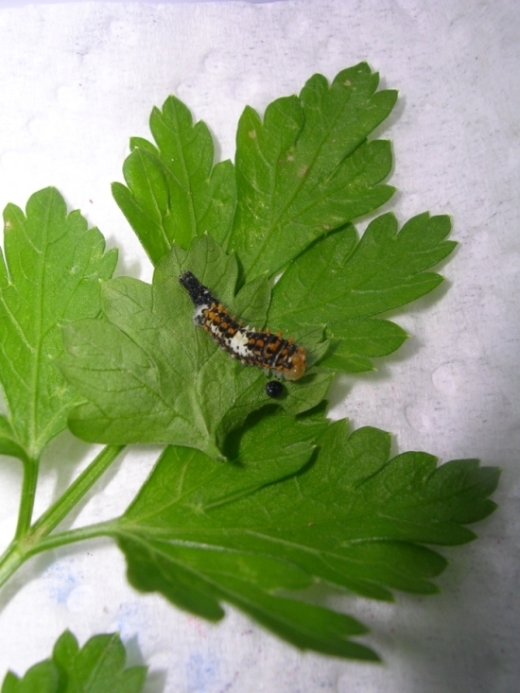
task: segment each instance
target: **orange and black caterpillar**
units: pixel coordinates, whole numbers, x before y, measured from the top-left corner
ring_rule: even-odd
[[[302,377],[306,369],[306,350],[294,343],[292,339],[284,340],[281,333],[273,334],[268,328],[264,333],[238,322],[235,317],[230,316],[229,312],[191,272],[185,271],[179,278],[179,282],[187,291],[195,307],[194,321],[196,325],[203,327],[221,347],[244,364],[257,366],[292,381],[297,380]]]

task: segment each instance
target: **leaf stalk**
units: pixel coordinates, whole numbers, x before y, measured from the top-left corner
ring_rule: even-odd
[[[24,463],[24,475],[23,490],[16,533],[14,538],[0,559],[0,588],[16,572],[21,565],[33,555],[65,544],[83,540],[106,533],[99,528],[110,523],[102,523],[48,537],[55,527],[67,516],[111,465],[125,446],[106,446],[51,507],[31,526],[31,520],[38,474],[38,460],[29,460]]]
[[[23,461],[23,478],[21,496],[16,530],[15,535],[15,540],[18,540],[25,535],[30,527],[34,505],[38,477],[39,465],[40,459],[27,457]]]

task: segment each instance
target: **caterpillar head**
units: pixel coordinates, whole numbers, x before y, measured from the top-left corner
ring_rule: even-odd
[[[284,370],[284,376],[287,380],[296,381],[304,375],[307,366],[306,353],[305,349],[303,347],[299,347],[290,359],[291,365],[289,369]]]

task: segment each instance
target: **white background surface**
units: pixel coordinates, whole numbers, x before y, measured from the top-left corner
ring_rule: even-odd
[[[183,4],[86,3],[29,5],[0,9],[0,206],[12,201],[24,207],[29,194],[49,184],[59,187],[71,208],[78,208],[106,235],[109,245],[122,247],[119,272],[149,279],[150,266],[110,195],[110,182],[122,179],[121,168],[130,135],[149,136],[147,121],[151,106],[176,93],[213,131],[221,158],[233,157],[236,120],[247,102],[262,111],[273,98],[298,91],[314,71],[332,79],[339,70],[365,59],[382,74],[382,85],[400,89],[400,102],[379,133],[393,140],[396,165],[390,182],[400,190],[385,208],[394,210],[401,222],[423,210],[453,215],[453,236],[462,244],[442,271],[449,281],[396,320],[413,336],[399,353],[381,363],[377,373],[342,380],[333,393],[332,416],[348,416],[355,428],[368,423],[393,432],[396,450],[422,449],[446,459],[473,457],[504,469],[496,514],[475,527],[481,539],[465,547],[444,551],[452,564],[438,581],[443,594],[425,599],[401,595],[393,606],[337,596],[334,601],[373,628],[368,640],[386,659],[381,667],[298,653],[230,608],[225,621],[216,627],[181,613],[156,595],[140,596],[125,584],[123,558],[107,541],[70,548],[27,564],[0,595],[0,681],[9,667],[20,673],[36,661],[47,657],[57,636],[68,626],[83,643],[93,633],[118,629],[131,651],[133,664],[144,659],[152,668],[147,693],[307,693],[313,691],[345,693],[514,693],[520,684],[519,530],[520,520],[519,340],[518,281],[520,266],[519,170],[520,102],[520,10],[515,0],[488,2],[473,0],[383,0],[376,2],[329,0],[294,0],[267,4],[225,3]],[[76,519],[75,526],[113,516],[122,512],[151,467],[156,450],[132,449]],[[45,462],[37,509],[44,508],[81,468],[86,447],[65,434],[53,443]],[[14,528],[20,474],[17,462],[4,458],[0,488],[0,541],[6,545]]]

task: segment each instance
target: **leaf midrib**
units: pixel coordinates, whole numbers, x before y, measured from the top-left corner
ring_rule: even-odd
[[[195,230],[195,235],[197,235],[197,221],[194,204],[195,197],[192,186],[192,177],[189,172],[186,162],[185,150],[192,142],[196,137],[196,124],[191,123],[191,131],[192,135],[189,142],[185,142],[179,135],[180,130],[178,117],[176,108],[174,108],[172,116],[175,120],[177,131],[172,128],[168,120],[161,111],[159,111],[164,125],[170,134],[173,140],[179,142],[179,148],[182,153],[180,160],[185,181],[188,181],[188,186],[182,183],[174,172],[166,162],[166,157],[161,153],[166,169],[179,186],[186,194],[184,198],[188,203],[187,205],[189,213],[191,229]],[[171,244],[170,239],[167,243]]]
[[[41,353],[43,341],[42,329],[43,319],[43,303],[45,292],[44,288],[46,276],[46,262],[48,245],[49,228],[52,204],[54,197],[53,192],[46,207],[45,212],[45,222],[42,226],[43,244],[43,249],[34,247],[40,259],[38,271],[38,284],[39,290],[36,302],[36,341],[32,372],[32,389],[33,397],[31,401],[29,428],[30,428],[28,445],[30,453],[36,454],[37,422],[37,412],[39,399],[41,368]],[[29,221],[28,216],[26,218],[26,225]]]

